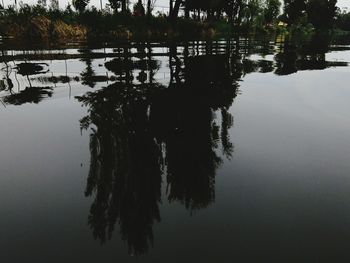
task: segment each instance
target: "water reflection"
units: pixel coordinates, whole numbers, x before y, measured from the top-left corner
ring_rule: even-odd
[[[302,41],[291,40],[286,41],[282,38],[278,38],[273,42],[268,39],[260,40],[249,38],[236,38],[224,41],[198,41],[179,43],[161,43],[139,42],[121,45],[118,47],[106,45],[100,49],[83,48],[79,49],[55,50],[35,50],[31,51],[3,50],[0,60],[3,64],[0,85],[0,97],[10,96],[15,92],[13,88],[17,86],[17,93],[32,94],[37,93],[40,98],[33,100],[37,102],[50,97],[47,88],[44,94],[40,91],[44,88],[65,84],[71,89],[71,84],[81,84],[88,87],[97,88],[115,81],[128,83],[132,82],[145,83],[152,83],[153,79],[159,81],[155,76],[161,71],[168,67],[168,83],[177,83],[184,82],[185,71],[191,68],[188,64],[188,57],[196,57],[204,55],[215,57],[226,54],[230,60],[229,66],[232,76],[238,79],[242,76],[254,72],[268,73],[273,72],[278,75],[287,75],[302,70],[320,70],[331,67],[340,67],[349,65],[346,61],[327,61],[326,54],[331,50],[347,49],[347,47],[331,46],[332,40],[328,35],[314,35],[311,39]],[[24,89],[35,87],[41,87],[37,92],[29,92]],[[59,71],[56,67],[63,64],[59,62],[64,62],[64,67]],[[160,81],[163,85],[165,81]]]
[[[233,118],[227,111],[237,93],[237,80],[231,75],[229,55],[203,55],[184,58],[181,62],[183,70],[175,70],[174,76],[168,86],[157,83],[153,77],[159,63],[147,57],[134,64],[126,60],[113,60],[106,65],[119,77],[125,76],[125,82],[116,82],[100,90],[76,98],[88,107],[89,115],[81,119],[81,128],[86,129],[91,128],[90,146],[91,160],[86,195],[95,197],[90,211],[89,222],[95,237],[103,242],[111,237],[116,224],[119,225],[121,237],[128,245],[130,254],[145,254],[153,242],[153,224],[160,221],[159,205],[161,201],[161,192],[162,174],[166,179],[168,200],[181,202],[190,211],[206,207],[215,201],[215,173],[222,160],[218,151],[220,147],[227,157],[232,156],[233,146],[228,135],[228,129],[233,125]],[[138,70],[149,77],[132,81],[130,71]],[[131,66],[125,69],[121,64]],[[175,60],[181,60],[175,55]],[[219,113],[220,118],[215,115]]]
[[[21,105],[25,103],[35,103],[37,104],[45,98],[51,97],[53,93],[53,88],[51,87],[26,87],[25,89],[17,93],[15,93],[3,97],[3,102],[6,104]]]
[[[2,97],[2,101],[4,104],[21,105],[25,103],[38,103],[45,98],[51,97],[53,93],[52,88],[48,86],[44,87],[37,87],[33,86],[29,76],[33,75],[46,74],[49,70],[47,69],[48,65],[47,63],[27,63],[29,62],[15,64],[13,68],[7,63],[5,62],[5,75],[2,80],[0,85],[2,91],[7,91],[8,94]],[[13,70],[15,72],[15,77],[18,74],[26,77],[30,87],[26,87],[22,90],[20,90],[16,93],[13,91],[14,85],[12,80],[10,76]]]
[[[152,138],[147,126],[147,107],[149,103],[144,92],[151,86],[143,85],[136,87],[122,83],[115,83],[99,91],[89,93],[77,99],[89,107],[89,115],[81,120],[82,129],[94,125],[90,139],[90,148],[91,156],[90,169],[86,191],[87,196],[94,195],[94,201],[91,207],[89,218],[89,224],[93,230],[94,236],[103,242],[112,235],[115,223],[119,222],[122,239],[128,243],[130,252],[138,254],[145,252],[153,239],[152,228],[153,222],[160,220],[158,205],[160,199],[161,169],[161,153],[159,145]]]
[[[117,82],[99,90],[76,98],[88,108],[89,114],[80,121],[82,129],[91,129],[90,145],[91,159],[86,195],[93,196],[94,200],[90,210],[89,223],[95,238],[103,242],[111,238],[117,225],[120,230],[121,238],[127,243],[130,254],[138,255],[145,254],[154,242],[153,230],[154,224],[161,221],[160,213],[162,177],[166,182],[166,197],[169,202],[179,202],[190,212],[207,207],[215,201],[215,181],[216,171],[222,163],[224,158],[232,158],[234,147],[228,131],[233,126],[233,117],[228,111],[238,93],[239,81],[243,76],[252,72],[274,72],[278,74],[289,74],[299,70],[320,69],[332,66],[344,66],[348,63],[327,62],[325,58],[326,49],[311,53],[306,45],[296,53],[286,44],[279,54],[275,56],[277,62],[265,59],[251,60],[249,51],[242,53],[238,42],[223,49],[216,43],[207,43],[193,47],[187,44],[181,47],[182,53],[175,44],[169,46],[168,61],[170,78],[168,84],[160,83],[154,79],[155,71],[160,70],[161,62],[152,57],[152,50],[144,46],[137,46],[137,59],[133,58],[130,48],[124,48],[119,51],[124,55],[106,62],[105,67],[116,75]],[[262,48],[263,52],[268,55],[267,48]]]
[[[27,63],[20,63],[16,65],[15,69],[16,69],[18,74],[20,74],[24,76],[26,76],[38,74],[42,74],[47,72],[50,70],[43,68],[48,66],[48,64],[46,63],[29,63],[25,62]]]
[[[275,73],[278,75],[286,75],[294,73],[298,71],[305,70],[322,70],[331,67],[344,67],[348,66],[348,62],[336,61],[326,61],[326,53],[329,52],[331,40],[328,35],[321,35],[315,34],[311,39],[305,43],[300,44],[294,41],[286,42],[282,43],[281,52],[275,55],[276,64],[276,68]]]
[[[233,125],[233,118],[227,111],[237,93],[237,83],[229,70],[229,60],[227,56],[202,55],[202,56],[186,58],[183,83],[171,83],[168,88],[155,97],[150,113],[150,118],[156,137],[165,144],[166,152],[168,195],[169,201],[179,201],[185,205],[187,209],[191,210],[205,207],[214,201],[215,193],[214,185],[215,181],[215,172],[222,161],[217,151],[220,147],[229,158],[232,154],[233,146],[229,139],[227,130]],[[215,114],[221,113],[221,122]]]
[[[18,53],[11,56],[4,53],[1,59],[5,65],[0,86],[1,97],[4,104],[20,105],[26,103],[37,103],[54,95],[53,85],[75,82],[93,88],[76,99],[87,108],[87,115],[80,120],[80,128],[90,133],[90,165],[85,194],[93,199],[88,218],[88,222],[94,237],[103,243],[112,238],[114,231],[120,232],[121,239],[127,244],[130,254],[139,255],[146,254],[154,242],[153,227],[161,221],[160,206],[162,201],[181,203],[190,213],[207,207],[215,202],[215,180],[217,170],[226,158],[231,159],[234,151],[234,138],[229,138],[229,129],[234,125],[234,118],[228,111],[239,91],[239,82],[245,75],[255,72],[285,75],[304,70],[324,69],[330,67],[347,66],[347,62],[327,61],[325,55],[330,49],[330,40],[314,38],[311,42],[301,44],[293,42],[272,43],[267,41],[257,43],[250,39],[235,39],[227,41],[172,43],[165,45],[154,43],[138,43],[113,48],[112,52],[104,50],[81,49],[72,54],[59,54],[55,59],[65,63],[65,75],[60,71],[55,72],[49,67],[58,65],[45,62],[18,62],[24,55]],[[80,63],[79,72],[67,72],[68,58]],[[16,74],[22,75],[28,82],[18,81]],[[162,198],[162,184],[166,190],[166,196]],[[14,81],[18,82],[18,90],[14,91]],[[39,59],[44,59],[48,56],[41,53]],[[162,79],[158,79],[160,74],[168,75]],[[98,83],[102,83],[104,87],[98,87]]]

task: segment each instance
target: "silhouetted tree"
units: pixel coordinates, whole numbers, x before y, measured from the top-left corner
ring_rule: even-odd
[[[142,3],[142,0],[138,0],[137,4],[136,2],[133,8],[133,12],[134,16],[144,16],[145,14],[145,9]]]
[[[302,17],[305,12],[306,8],[306,0],[284,0],[284,13],[286,17],[286,22],[290,25],[294,24],[300,17]]]
[[[274,22],[280,13],[281,4],[280,0],[266,0],[265,4],[264,13],[264,18],[266,23],[270,23]]]
[[[307,11],[308,19],[313,25],[316,29],[329,29],[333,27],[337,9],[337,0],[309,0],[307,4]]]
[[[109,0],[110,7],[112,8],[114,12],[117,12],[118,10],[121,6],[121,0]]]
[[[81,13],[82,12],[84,11],[90,0],[73,0],[72,5],[73,3],[74,8]]]

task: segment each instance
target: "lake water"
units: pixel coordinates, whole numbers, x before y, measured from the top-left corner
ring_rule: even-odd
[[[64,48],[40,49],[18,49],[4,45],[1,57],[0,106],[0,232],[1,262],[290,262],[348,262],[350,238],[350,69],[350,45],[314,40],[303,44],[289,43],[282,38],[262,41],[239,37],[229,40],[162,43],[161,42],[68,46]]]

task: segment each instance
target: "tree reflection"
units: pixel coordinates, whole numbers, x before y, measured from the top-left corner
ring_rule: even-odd
[[[159,144],[155,141],[147,127],[147,108],[149,104],[147,95],[155,88],[145,85],[131,86],[120,83],[116,83],[94,93],[89,93],[77,99],[89,106],[89,115],[81,121],[82,127],[95,126],[91,134],[90,143],[91,158],[90,169],[86,191],[87,196],[94,195],[95,199],[91,207],[89,219],[89,224],[93,230],[94,236],[103,242],[112,235],[115,223],[119,223],[122,239],[128,243],[130,254],[142,254],[147,250],[153,239],[152,226],[155,221],[160,221],[159,209],[162,166],[161,150]]]
[[[50,98],[52,94],[49,87],[35,88],[42,86],[55,86],[59,83],[79,82],[86,86],[93,87],[102,82],[109,84],[115,80],[129,85],[133,83],[146,84],[152,84],[160,68],[165,68],[155,56],[168,58],[170,81],[169,87],[182,86],[179,84],[186,84],[186,86],[202,86],[210,81],[209,77],[216,73],[216,82],[211,95],[213,100],[218,96],[223,96],[215,99],[222,100],[233,97],[229,94],[223,94],[219,92],[229,92],[229,89],[215,88],[228,83],[220,83],[220,80],[226,80],[220,74],[226,71],[221,69],[221,73],[210,65],[218,65],[217,60],[221,59],[226,56],[226,62],[220,64],[227,66],[231,77],[237,81],[247,74],[258,72],[264,73],[273,72],[278,75],[286,75],[295,73],[302,70],[320,70],[332,67],[348,66],[348,62],[328,61],[326,55],[329,51],[347,49],[347,47],[331,46],[332,40],[328,34],[322,34],[318,33],[305,40],[292,38],[285,41],[283,36],[276,45],[271,44],[270,39],[260,40],[238,37],[225,41],[202,41],[185,42],[181,44],[171,43],[165,49],[163,44],[146,42],[138,42],[126,44],[114,49],[112,53],[108,51],[101,52],[90,48],[79,49],[77,54],[65,54],[60,51],[48,52],[23,53],[3,51],[0,59],[3,63],[2,74],[0,81],[1,102],[3,97],[8,96],[8,101],[17,105],[27,102],[37,103],[46,98]],[[71,76],[67,76],[67,60],[65,75],[59,75],[63,72],[50,72],[48,63],[39,63],[34,61],[43,61],[52,60],[57,64],[59,60],[68,58],[77,59],[85,63],[84,69],[74,77],[74,72],[70,72]],[[193,68],[201,68],[198,62],[207,64],[208,70],[199,72],[200,77],[195,85],[191,81],[191,73],[196,74]],[[112,72],[100,75],[95,70],[95,66],[103,67],[94,60],[102,58],[106,60],[105,66],[106,70]],[[15,93],[14,84],[18,85],[17,96],[9,97]],[[196,96],[209,95],[199,91]],[[17,75],[22,75],[26,79],[18,79]],[[265,57],[273,54],[274,60]],[[30,86],[25,91],[21,90],[22,87]],[[274,49],[279,46],[277,54]],[[230,100],[225,104],[230,106]],[[28,99],[23,98],[28,95]]]
[[[13,83],[9,76],[9,70],[10,66],[6,63],[7,74],[6,75],[7,90],[9,91],[9,95],[3,96],[3,103],[8,104],[17,105],[21,105],[27,103],[35,103],[37,104],[45,98],[51,97],[53,93],[53,87],[36,87],[32,86],[29,76],[32,75],[46,74],[49,71],[47,63],[33,63],[25,62],[16,64],[14,68],[18,74],[25,76],[28,80],[29,86],[22,90],[17,93],[13,93]]]
[[[339,67],[348,66],[348,62],[332,61],[326,61],[326,55],[329,51],[331,42],[331,37],[327,34],[323,34],[317,33],[308,41],[301,43],[293,40],[284,42],[280,53],[276,54],[275,58],[276,62],[276,68],[275,73],[278,75],[287,75],[295,73],[301,70],[320,70],[325,69],[331,67]]]
[[[184,204],[187,209],[192,210],[206,207],[215,200],[215,178],[216,170],[222,161],[217,151],[219,147],[220,131],[223,151],[227,156],[231,156],[233,147],[228,138],[228,130],[232,124],[232,117],[227,110],[231,105],[237,91],[237,84],[229,71],[228,58],[224,56],[207,55],[185,59],[184,82],[179,82],[177,77],[172,78],[177,82],[171,84],[168,89],[155,98],[151,107],[151,117],[152,127],[158,139],[164,142],[166,150],[168,201],[178,201]],[[219,109],[223,113],[221,126],[216,118],[215,113]],[[181,72],[179,69],[174,72]]]
[[[225,158],[232,158],[234,146],[229,135],[234,120],[229,110],[238,92],[239,82],[245,75],[254,72],[274,72],[280,75],[290,74],[300,70],[321,69],[332,66],[348,65],[344,63],[327,61],[325,54],[329,48],[329,42],[315,39],[313,44],[285,42],[279,54],[275,55],[275,61],[266,59],[265,55],[271,55],[268,41],[259,47],[254,41],[239,38],[223,47],[218,41],[206,42],[190,42],[179,46],[175,43],[170,44],[166,52],[159,51],[155,52],[150,43],[137,43],[132,46],[124,46],[115,50],[105,64],[105,68],[114,74],[103,76],[95,75],[92,57],[93,52],[86,50],[79,51],[87,67],[78,77],[40,76],[43,83],[68,82],[73,79],[93,88],[97,82],[116,81],[103,88],[89,92],[76,98],[88,108],[88,113],[81,121],[81,128],[90,132],[90,167],[85,194],[93,198],[88,220],[94,236],[103,243],[112,238],[115,229],[119,229],[121,237],[127,244],[130,254],[140,255],[146,253],[153,244],[153,227],[161,220],[160,211],[162,179],[166,185],[165,200],[180,203],[191,213],[209,206],[215,201],[215,181],[217,171]],[[36,103],[52,95],[52,87],[30,87],[15,94],[5,80],[9,78],[7,73],[2,86],[6,95],[3,103],[19,105],[28,102]],[[167,58],[169,63],[169,83],[165,85],[155,79],[162,63],[153,54]],[[33,64],[18,65],[17,72],[26,75],[44,73],[45,65],[37,65]],[[260,55],[255,60],[253,54]]]
[[[4,97],[3,96],[3,101],[5,104],[20,105],[27,103],[33,103],[37,104],[45,98],[51,97],[53,93],[53,88],[51,87],[26,87],[26,88],[18,93],[13,93]]]
[[[81,59],[82,62],[85,62],[86,66],[85,70],[81,73],[81,83],[84,85],[86,85],[92,88],[94,88],[96,83],[94,80],[95,73],[92,66],[92,60],[90,56],[88,55],[91,54],[92,53],[90,49],[82,49],[78,51],[83,54],[86,54],[87,56]]]
[[[114,73],[125,82],[117,82],[99,91],[89,93],[77,99],[89,107],[89,115],[81,120],[81,128],[93,127],[90,139],[90,146],[91,156],[90,169],[86,191],[87,196],[93,195],[95,198],[90,210],[89,224],[93,231],[94,237],[103,242],[111,238],[115,224],[119,224],[122,239],[128,244],[129,252],[136,255],[145,253],[153,242],[153,232],[152,227],[154,223],[160,221],[159,206],[161,195],[161,185],[163,164],[160,144],[155,141],[148,127],[148,110],[152,94],[161,87],[155,84],[151,85],[140,80],[141,84],[131,84],[132,76],[132,69],[137,68],[145,70],[148,64],[142,60],[132,61],[126,53],[124,59],[115,59],[106,63],[106,67]]]
[[[42,74],[48,72],[48,69],[44,70],[46,69],[43,67],[47,67],[49,65],[46,63],[29,63],[25,62],[27,63],[20,63],[16,65],[15,69],[17,69],[17,73],[22,75],[25,76],[31,75]]]
[[[88,93],[77,99],[88,108],[89,114],[80,121],[82,129],[91,128],[90,142],[91,162],[85,195],[94,197],[88,221],[95,238],[103,242],[111,238],[116,224],[119,225],[121,237],[128,245],[129,253],[138,255],[146,253],[153,242],[153,224],[160,221],[159,207],[161,200],[161,191],[162,175],[166,175],[167,185],[167,196],[169,201],[178,201],[191,211],[206,207],[215,200],[215,174],[222,161],[219,149],[228,157],[232,156],[233,145],[230,141],[228,130],[233,125],[233,119],[228,110],[236,95],[238,86],[229,66],[230,60],[228,56],[209,56],[186,58],[184,68],[183,82],[171,82],[168,88],[157,83],[152,72],[158,63],[149,56],[145,56],[137,61],[115,59],[105,65],[117,75],[126,77],[131,76],[136,69],[149,76],[146,83],[145,77],[138,84],[129,80],[134,78],[124,78],[125,82],[117,82],[97,91]],[[131,66],[125,69],[120,63]],[[221,121],[216,115],[221,113]],[[180,79],[177,75],[173,80]]]

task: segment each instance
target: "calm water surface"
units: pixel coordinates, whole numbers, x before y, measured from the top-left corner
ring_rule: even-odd
[[[266,41],[238,38],[228,41],[169,43],[143,43],[111,44],[42,50],[15,50],[4,46],[1,57],[0,106],[0,232],[1,262],[9,263],[26,262],[348,262],[350,239],[350,69],[350,46],[316,40],[302,44],[291,44],[282,40]]]

